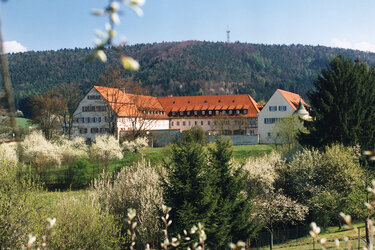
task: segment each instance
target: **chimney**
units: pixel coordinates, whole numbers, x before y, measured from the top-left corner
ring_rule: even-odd
[[[125,95],[126,93],[126,89],[124,87],[122,90]]]

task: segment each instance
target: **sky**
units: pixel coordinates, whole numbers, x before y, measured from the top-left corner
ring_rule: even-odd
[[[320,45],[354,49],[375,52],[375,0],[370,0],[147,0],[143,8],[144,14],[141,18],[131,9],[121,4],[121,22],[116,28],[118,38],[115,43],[120,43],[125,36],[127,44],[150,43],[168,41],[204,40],[209,41],[226,41],[227,37],[226,31],[230,29],[230,42],[235,41],[260,44],[291,44]],[[11,52],[54,50],[66,48],[81,48],[94,46],[95,30],[105,30],[106,18],[91,15],[91,10],[103,8],[108,4],[108,0],[9,0],[4,2],[0,0],[0,16],[6,51]]]

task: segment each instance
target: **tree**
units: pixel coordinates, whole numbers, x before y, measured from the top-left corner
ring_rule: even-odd
[[[41,96],[34,96],[31,100],[31,104],[33,112],[32,123],[37,124],[44,134],[47,139],[51,139],[54,134],[58,133],[58,129],[62,123],[62,119],[61,117],[64,112],[64,101],[60,98],[60,94],[55,90],[51,90]]]
[[[304,145],[308,145],[316,147],[321,147],[336,142],[342,143],[345,145],[355,145],[359,143],[364,149],[372,148],[375,144],[375,68],[370,68],[364,63],[357,60],[353,61],[340,55],[330,61],[328,67],[322,71],[315,81],[315,90],[308,94],[312,110],[311,114],[312,118],[312,122],[305,122],[309,133],[299,133],[299,141]]]
[[[71,83],[63,83],[57,86],[56,90],[60,96],[61,99],[64,106],[62,112],[63,132],[70,138],[71,138],[73,122],[74,120],[74,113],[78,105],[82,98],[82,91],[80,91],[81,83],[69,82]]]
[[[232,154],[232,149],[230,141],[222,138],[218,140],[206,151],[203,146],[189,139],[173,146],[171,162],[167,169],[168,175],[165,184],[165,198],[168,206],[172,206],[171,219],[175,222],[173,227],[175,233],[181,233],[183,229],[188,229],[193,225],[199,222],[204,224],[208,239],[207,244],[213,248],[225,246],[231,240],[234,242],[251,238],[257,231],[257,225],[252,218],[253,211],[251,200],[252,197],[244,194],[245,186],[245,176],[240,168],[235,169],[231,164]]]
[[[301,119],[295,114],[293,114],[288,116],[284,117],[275,123],[272,130],[272,133],[275,138],[275,143],[279,142],[287,145],[288,146],[288,150],[291,151],[298,143],[298,138],[297,140],[298,133],[302,132],[307,133],[306,129],[303,125],[303,123]]]
[[[171,163],[167,166],[167,177],[164,183],[164,195],[166,204],[172,208],[170,215],[173,222],[171,226],[172,231],[176,234],[189,229],[200,222],[204,225],[208,236],[208,240],[214,239],[210,237],[215,231],[214,222],[210,219],[215,211],[218,198],[218,194],[213,186],[214,180],[214,174],[211,168],[207,164],[206,157],[206,151],[202,145],[192,142],[181,142],[183,143],[172,145]]]
[[[231,241],[236,242],[239,240],[246,240],[254,236],[257,231],[257,223],[252,218],[253,209],[251,201],[253,197],[249,195],[244,195],[244,191],[246,187],[246,176],[241,168],[235,168],[231,162],[233,155],[233,149],[231,141],[227,138],[220,137],[209,149],[209,164],[214,171],[216,177],[214,184],[216,192],[219,196],[216,209],[211,219],[215,224],[215,232],[211,237],[216,246],[224,246]]]

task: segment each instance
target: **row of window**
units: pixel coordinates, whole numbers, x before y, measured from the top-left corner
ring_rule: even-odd
[[[80,123],[95,123],[100,122],[102,121],[102,117],[79,117],[81,118],[76,118],[74,121],[74,122],[79,124]],[[110,120],[108,117],[104,117],[104,121],[107,122],[111,121]]]
[[[108,133],[109,131],[109,129],[107,128],[90,128],[90,130],[87,129],[89,128],[81,128],[80,130],[79,128],[79,133],[82,134],[87,134],[89,130],[92,134],[103,133]]]
[[[192,124],[192,122],[190,121],[185,121],[179,122],[181,121],[176,121],[176,126],[180,126],[180,124],[183,126],[187,126],[185,125],[191,126]],[[204,121],[194,121],[194,125],[198,125],[202,126],[204,125]],[[174,127],[175,123],[173,120],[171,123],[172,127],[173,125]],[[207,121],[207,125],[210,125],[211,123],[211,121]]]
[[[272,124],[280,120],[282,118],[264,118],[264,124]]]
[[[92,100],[97,100],[101,98],[101,96],[99,95],[89,95],[88,94],[87,99]]]
[[[273,111],[271,112],[279,110],[280,111],[286,111],[287,109],[287,107],[285,106],[269,106],[269,111]]]
[[[107,106],[102,105],[100,106],[82,106],[82,112],[87,112],[92,111],[90,112],[99,111],[106,111]]]
[[[220,110],[222,111],[216,110],[217,111],[210,110],[206,110],[196,111],[198,110],[192,111],[180,111],[178,112],[179,116],[188,116],[195,115],[193,116],[203,115],[201,116],[207,115],[211,115],[216,114],[214,115],[219,115],[220,113],[225,115],[226,114],[232,115],[235,114],[239,115],[240,114],[247,114],[248,110],[246,109],[242,110]],[[171,112],[172,117],[173,116],[177,116],[177,112]]]

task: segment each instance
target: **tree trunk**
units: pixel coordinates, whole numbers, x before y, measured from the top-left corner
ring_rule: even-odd
[[[270,231],[270,250],[274,249],[273,248],[273,233],[274,232]]]

